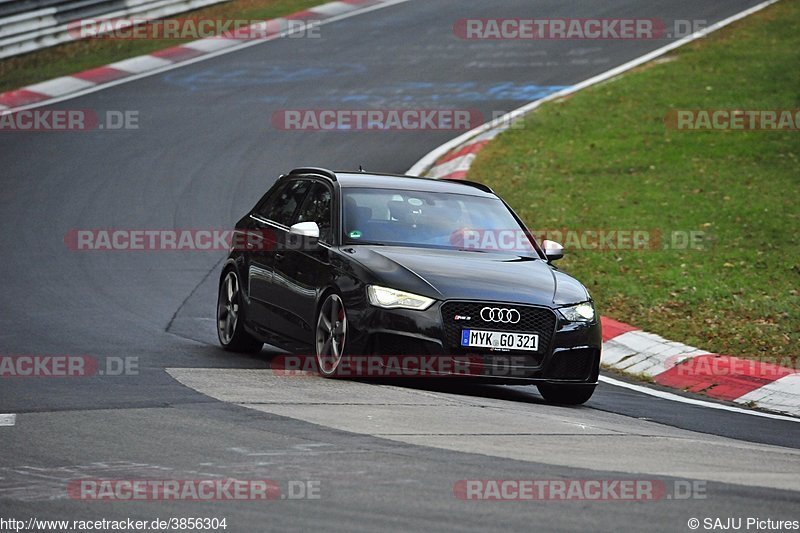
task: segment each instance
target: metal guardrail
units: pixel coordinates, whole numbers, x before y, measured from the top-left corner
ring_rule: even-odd
[[[0,59],[22,54],[43,48],[75,40],[74,31],[70,32],[81,19],[114,19],[134,17],[138,19],[157,19],[229,0],[0,0]]]

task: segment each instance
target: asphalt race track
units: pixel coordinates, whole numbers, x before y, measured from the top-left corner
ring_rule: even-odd
[[[686,531],[689,518],[751,518],[797,520],[800,496],[800,423],[686,405],[605,384],[583,408],[564,408],[545,405],[534,388],[444,383],[372,383],[275,376],[268,370],[270,354],[234,356],[218,348],[213,317],[222,251],[78,252],[68,249],[64,237],[72,229],[230,228],[283,171],[303,165],[399,172],[459,132],[299,132],[274,129],[269,118],[281,109],[452,108],[480,110],[486,120],[663,46],[667,40],[465,41],[453,36],[453,23],[460,18],[537,17],[704,19],[710,24],[757,4],[752,1],[585,1],[414,0],[322,26],[320,39],[280,39],[56,104],[58,109],[131,110],[139,113],[139,130],[0,134],[0,280],[0,354],[81,355],[135,359],[138,370],[123,376],[0,378],[0,413],[17,414],[14,426],[0,426],[0,517],[84,520],[109,518],[227,517],[228,531],[305,530],[507,530]],[[197,479],[216,477],[276,480],[285,491],[292,480],[318,481],[320,499],[261,501],[75,501],[66,491],[70,479]],[[466,501],[458,497],[457,482],[472,479],[654,480],[668,488],[699,480],[692,498],[665,497],[657,501]]]

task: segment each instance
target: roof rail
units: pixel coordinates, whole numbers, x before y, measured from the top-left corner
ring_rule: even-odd
[[[454,183],[458,183],[473,187],[488,193],[495,194],[493,190],[488,186],[478,182],[460,179],[444,178],[440,178],[441,181],[445,181]]]
[[[326,177],[330,179],[335,182],[337,179],[336,174],[332,171],[328,169],[315,167],[299,167],[301,168],[296,168],[290,171],[288,175],[300,175],[311,174]]]

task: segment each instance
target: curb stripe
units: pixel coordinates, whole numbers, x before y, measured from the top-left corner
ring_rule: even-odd
[[[322,14],[318,14],[314,12],[309,9],[298,12],[282,17],[291,20],[316,20],[321,18]]]
[[[604,342],[603,357],[603,364],[633,373],[655,376],[688,359],[702,355],[708,355],[707,351],[700,350],[683,344],[667,340],[655,334],[638,330],[634,330],[622,334],[609,341]]]
[[[771,410],[793,414],[795,416],[800,416],[800,397],[797,393],[800,388],[800,373],[793,373],[760,388],[737,399],[737,402],[745,403],[754,402],[760,407]]]
[[[459,157],[472,153],[477,155],[477,153],[485,147],[489,142],[488,140],[483,140],[465,145],[459,149],[455,150],[444,156],[436,164],[440,164]]]
[[[132,58],[109,64],[108,67],[133,73],[141,73],[150,70],[156,69],[169,64],[171,62],[151,55],[145,55]]]
[[[41,94],[24,88],[16,90],[0,93],[0,104],[12,108],[49,99],[47,95]]]
[[[704,355],[693,359],[655,376],[655,381],[662,385],[694,392],[702,392],[711,397],[732,401],[794,373],[792,369],[758,361],[720,355]]]
[[[64,76],[26,87],[27,89],[35,93],[42,94],[48,97],[52,97],[59,96],[84,89],[93,86],[93,83],[73,76]]]
[[[154,52],[149,55],[168,60],[174,63],[199,56],[204,53],[200,50],[184,46],[177,46],[165,49]]]
[[[463,180],[467,178],[468,174],[468,171],[458,171],[439,177],[439,179],[459,180]]]
[[[129,75],[130,73],[117,69],[105,66],[92,69],[75,74],[73,76],[93,83],[98,84],[119,79]]]
[[[600,375],[599,381],[618,387],[636,391],[654,397],[686,404],[742,414],[766,418],[791,422],[800,422],[800,418],[752,410],[738,407],[691,398],[664,391],[622,381],[610,377],[605,375]],[[777,411],[788,412],[783,409],[773,409]]]
[[[191,42],[181,45],[184,47],[197,50],[203,53],[208,53],[217,51],[240,43],[241,41],[234,39],[222,37],[210,37]]]
[[[317,14],[321,14],[328,17],[337,15],[354,10],[355,7],[340,1],[335,1],[316,7],[310,8],[311,11]]]
[[[608,317],[601,317],[603,333],[603,341],[608,341],[624,333],[625,333],[639,329],[632,326],[615,320]]]
[[[469,153],[463,156],[452,159],[432,169],[428,176],[431,178],[442,178],[447,177],[456,172],[464,172],[464,173],[470,169],[472,163],[476,157],[477,153]]]

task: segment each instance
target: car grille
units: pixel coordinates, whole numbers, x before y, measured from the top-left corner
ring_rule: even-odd
[[[481,302],[446,302],[441,309],[446,344],[448,349],[453,350],[457,353],[474,352],[476,348],[465,348],[460,345],[462,329],[480,329],[494,331],[509,331],[535,333],[539,334],[539,352],[516,352],[530,355],[539,354],[534,358],[541,362],[541,355],[549,353],[556,324],[556,317],[554,312],[547,308],[509,304]],[[515,324],[483,321],[480,315],[481,311],[485,307],[508,309],[516,309],[520,314],[520,321]],[[454,320],[457,315],[472,318],[469,320]]]

